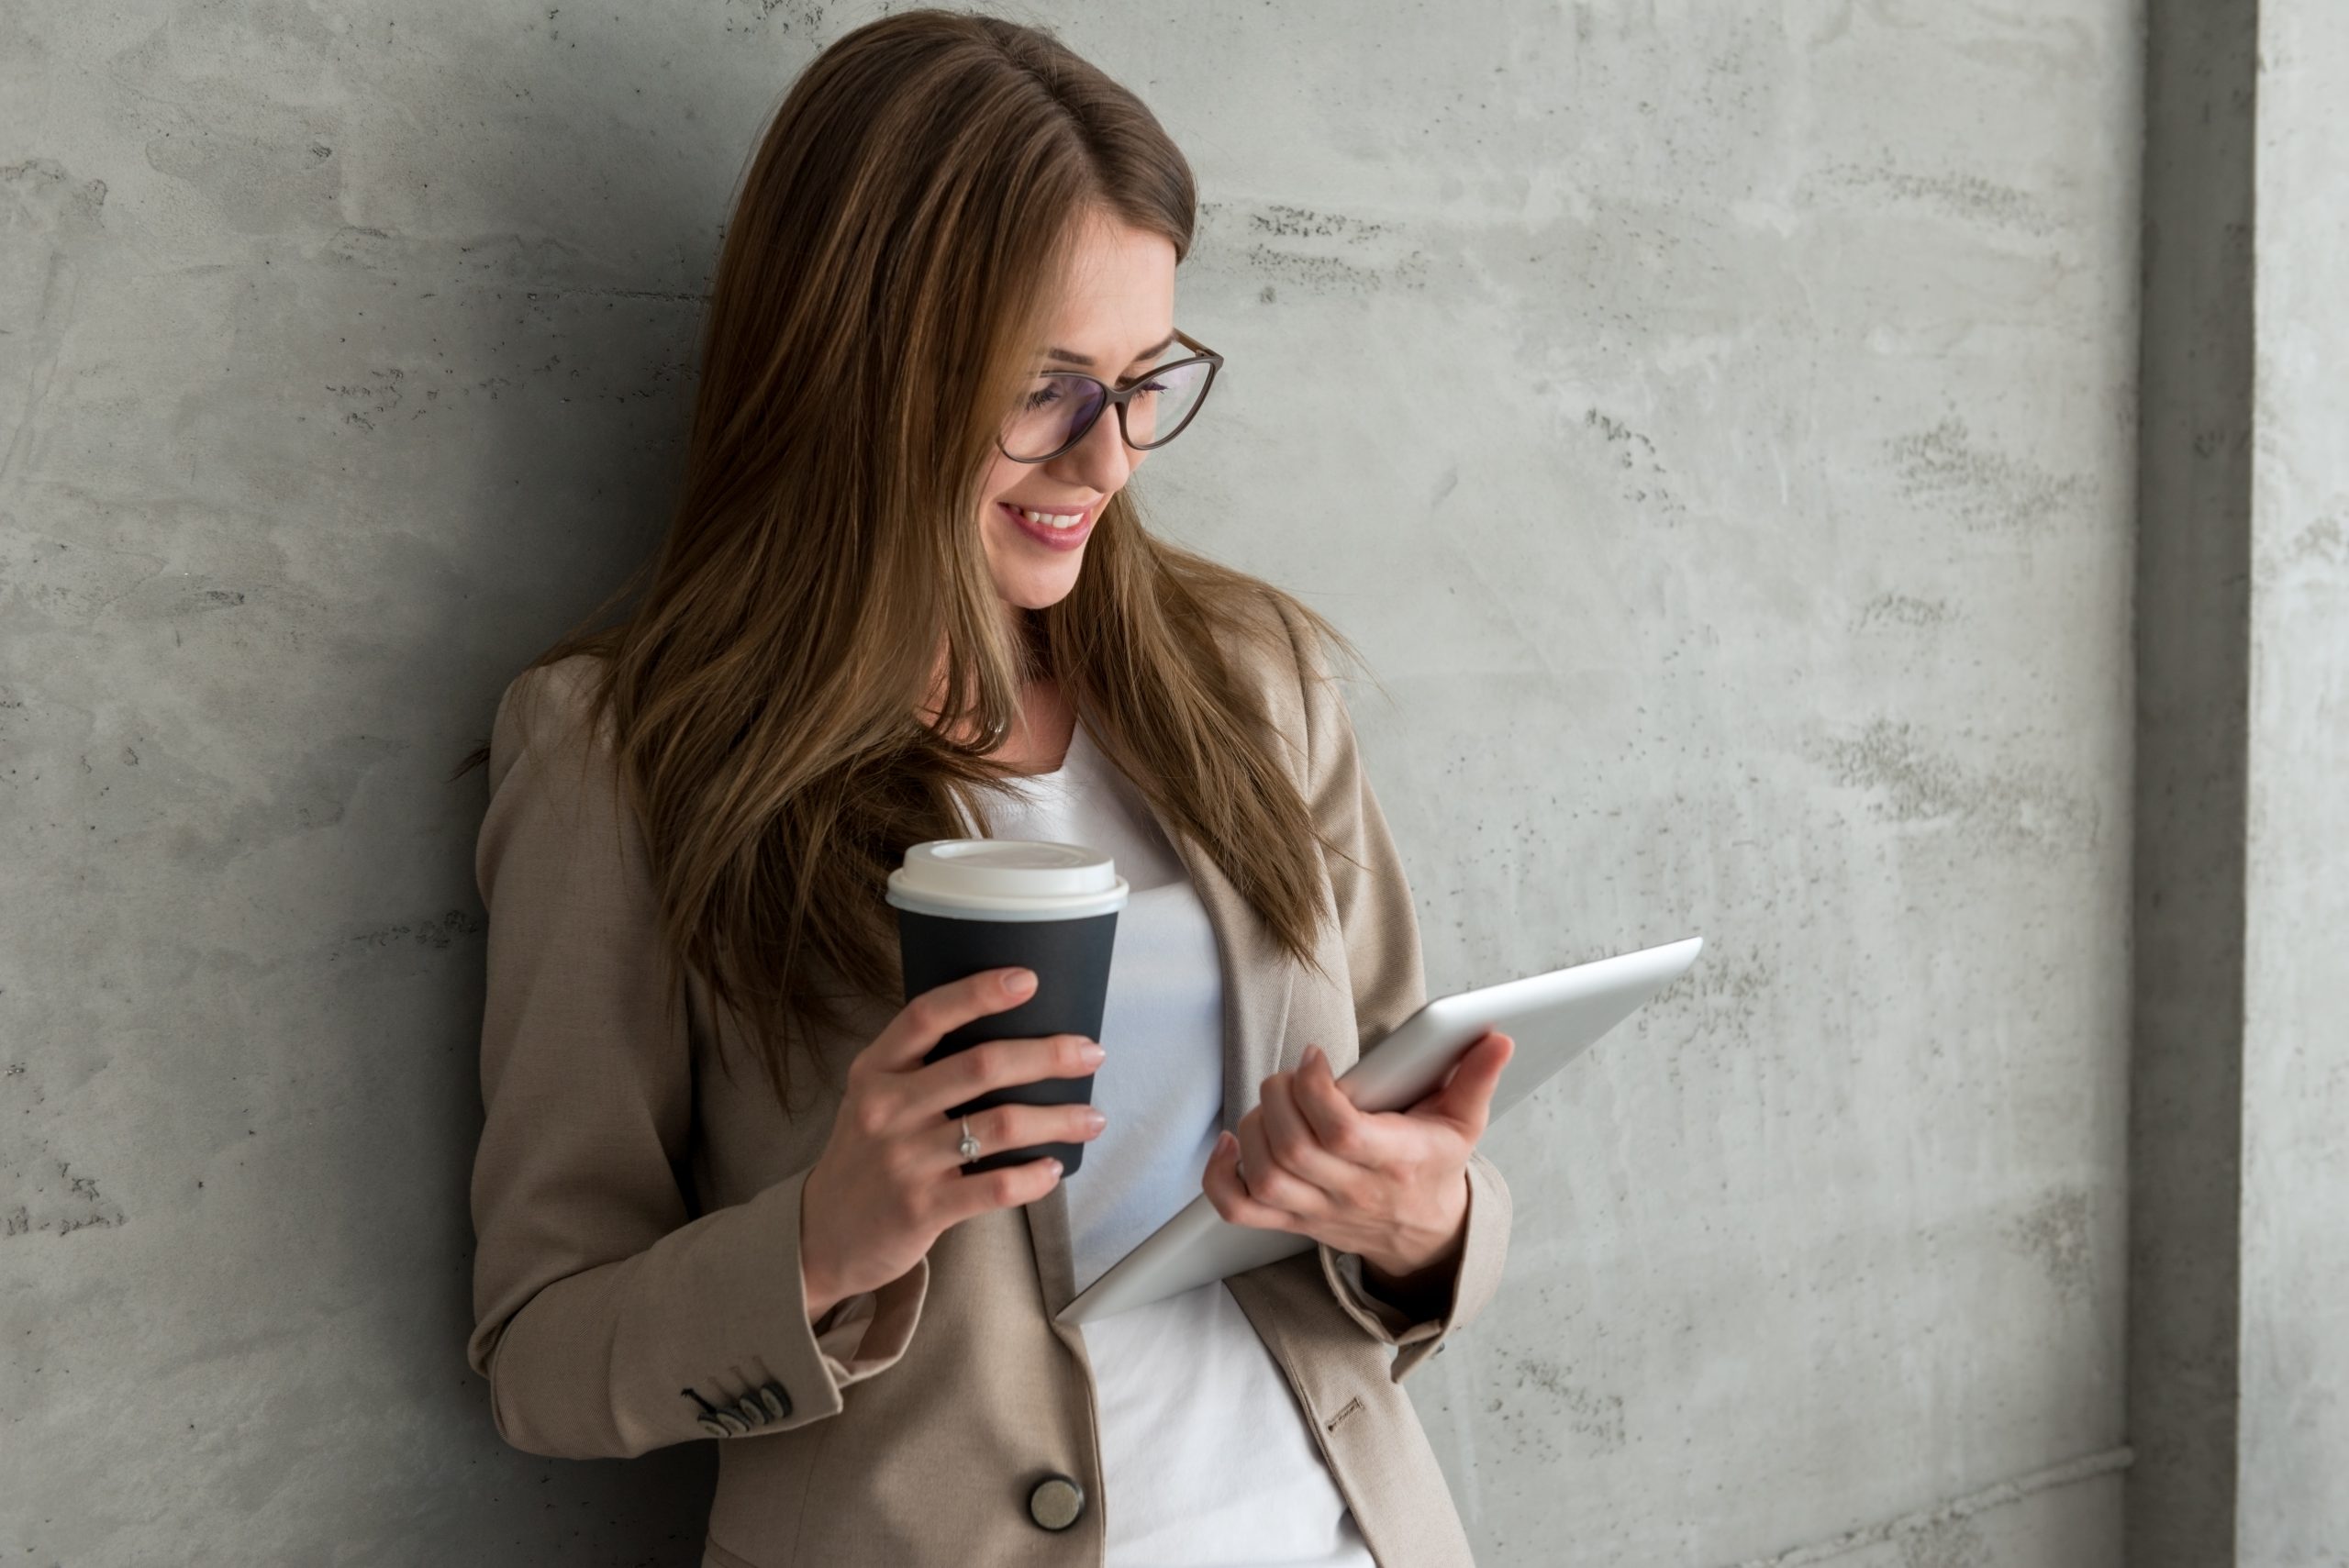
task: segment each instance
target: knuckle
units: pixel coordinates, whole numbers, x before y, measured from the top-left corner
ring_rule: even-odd
[[[867,1138],[878,1138],[885,1132],[892,1118],[890,1106],[878,1095],[865,1095],[856,1098],[849,1111],[851,1125],[860,1134]]]
[[[987,1041],[974,1045],[960,1053],[956,1059],[963,1079],[974,1088],[987,1086],[995,1082],[1004,1064],[1003,1041]]]
[[[919,1172],[920,1164],[916,1148],[909,1140],[895,1140],[885,1144],[879,1158],[880,1167],[894,1187],[902,1190],[912,1185]]]
[[[910,1184],[891,1184],[882,1206],[886,1228],[903,1232],[918,1231],[923,1222],[924,1204],[918,1189]]]
[[[919,1038],[932,1038],[941,1030],[937,1028],[939,1007],[932,992],[925,992],[913,998],[901,1009],[900,1018],[911,1033]]]

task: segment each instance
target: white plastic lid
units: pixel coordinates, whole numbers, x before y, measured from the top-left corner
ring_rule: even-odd
[[[1130,884],[1116,873],[1111,855],[1077,844],[1017,840],[952,839],[923,841],[908,848],[902,865],[888,875],[886,899],[891,906],[930,915],[1005,920],[1076,919],[1124,908]]]

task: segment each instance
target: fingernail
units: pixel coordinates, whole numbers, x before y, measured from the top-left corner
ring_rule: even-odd
[[[1005,977],[1005,988],[1015,995],[1031,990],[1036,983],[1036,977],[1032,971],[1025,969],[1015,969]]]
[[[1081,1060],[1088,1064],[1097,1065],[1106,1059],[1106,1049],[1097,1042],[1089,1042],[1079,1049],[1079,1055]]]

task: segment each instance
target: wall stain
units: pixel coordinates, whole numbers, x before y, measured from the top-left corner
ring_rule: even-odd
[[[1258,244],[1249,246],[1243,253],[1244,263],[1251,269],[1308,294],[1325,296],[1381,293],[1392,284],[1413,289],[1424,286],[1427,267],[1424,255],[1416,251],[1386,269],[1361,266],[1336,257],[1297,253]]]
[[[0,1170],[4,1170],[8,1190],[0,1198],[0,1240],[45,1232],[65,1236],[85,1229],[119,1227],[128,1221],[121,1207],[105,1195],[95,1178],[75,1174],[69,1161],[56,1157],[37,1131],[23,1131],[21,1124],[46,1098],[38,1083],[29,1076],[26,1064],[18,1061],[0,1071],[0,1092],[19,1107],[0,1121]]]
[[[2254,562],[2254,580],[2261,589],[2276,589],[2290,583],[2349,570],[2349,529],[2342,514],[2334,513],[2319,517],[2274,549],[2263,551]]]
[[[1905,822],[1948,821],[1971,836],[2005,848],[2082,848],[2097,842],[2100,823],[2096,806],[2043,773],[2017,766],[1975,770],[1930,750],[1917,739],[1909,723],[1881,719],[1871,721],[1856,738],[1829,740],[1817,750],[1839,784],[1877,792],[1879,813],[1891,820]]]
[[[350,950],[373,950],[409,945],[446,951],[460,939],[479,935],[486,930],[486,922],[482,917],[453,907],[439,917],[413,923],[401,923],[364,932],[344,940],[328,961]]]
[[[2040,1263],[2060,1296],[2070,1301],[2086,1297],[2091,1286],[2090,1219],[2088,1197],[2085,1192],[2072,1191],[2053,1195],[2016,1218],[2007,1228],[2008,1238]]]
[[[1653,995],[1642,1014],[1658,1019],[1682,1004],[1708,1015],[1713,1027],[1737,1034],[1757,1016],[1768,995],[1774,974],[1770,967],[1749,952],[1720,951],[1718,942],[1708,944],[1708,951],[1697,962]]]
[[[332,395],[345,423],[365,430],[373,430],[375,420],[389,417],[406,399],[406,372],[397,367],[381,367],[367,371],[362,381],[324,384],[323,388]]]
[[[1993,1560],[1987,1543],[1968,1519],[1957,1518],[1928,1525],[1900,1539],[1901,1568],[1992,1568]]]
[[[13,428],[0,427],[0,480],[20,468],[27,456],[38,417],[49,395],[80,296],[83,253],[97,250],[108,185],[101,179],[78,180],[55,160],[34,158],[0,166],[0,233],[10,239],[9,265],[0,269],[0,317],[10,335],[11,384],[23,391],[13,410]]]
[[[0,513],[0,600],[10,599],[60,625],[80,626],[96,624],[133,594],[165,573],[167,563],[163,557],[103,543],[76,545],[65,539],[35,533],[9,514]]]
[[[1619,493],[1623,500],[1653,510],[1671,520],[1686,514],[1687,507],[1671,485],[1656,443],[1647,435],[1594,406],[1584,410],[1583,428],[1598,435],[1619,473]]]
[[[343,161],[319,157],[313,149],[332,146],[344,128],[329,106],[287,102],[236,76],[215,76],[183,104],[178,92],[142,94],[138,128],[152,130],[141,147],[148,166],[205,199],[226,225],[242,236],[273,237],[317,228],[317,214],[335,212],[343,199]],[[181,88],[166,46],[144,46],[117,57],[118,83],[140,75]]]
[[[809,4],[805,0],[746,0],[748,9],[754,14],[740,29],[747,32],[768,27],[787,34],[798,27],[811,30],[821,24],[826,9],[821,4]],[[725,29],[730,32],[736,30],[730,23]],[[726,0],[729,8],[737,0]]]
[[[1895,202],[1919,205],[1968,222],[2043,238],[2059,231],[2063,225],[2047,203],[2023,189],[1970,173],[1919,174],[1885,166],[1832,165],[1823,172],[1830,183],[1847,189],[1880,193]]]
[[[94,234],[104,228],[103,208],[109,188],[103,179],[76,180],[59,162],[45,157],[0,165],[0,199],[12,220],[0,226],[41,234]]]
[[[1862,630],[1888,626],[1918,628],[1943,624],[1959,617],[1957,609],[1946,600],[1922,598],[1897,593],[1877,594],[1861,606],[1853,619],[1854,629]]]
[[[2092,493],[2086,475],[2054,473],[2016,457],[1980,446],[1961,418],[1950,417],[1928,429],[1892,439],[1884,444],[1897,473],[1903,496],[1954,517],[1972,527],[2020,531],[2042,528]]]
[[[1564,1413],[1566,1428],[1592,1440],[1598,1451],[1613,1451],[1625,1446],[1626,1426],[1621,1396],[1595,1390],[1572,1382],[1562,1366],[1536,1356],[1512,1355],[1506,1359],[1514,1362],[1520,1373],[1518,1387],[1534,1387],[1549,1396]]]
[[[1341,214],[1322,213],[1275,203],[1247,215],[1250,228],[1282,237],[1341,237],[1350,239],[1364,239],[1394,231],[1394,225],[1356,218]]]
[[[1239,206],[1201,200],[1196,253],[1218,266],[1230,265],[1256,284],[1260,299],[1270,300],[1278,287],[1325,297],[1360,296],[1397,290],[1421,290],[1427,285],[1431,261],[1425,250],[1413,246],[1403,225],[1279,203]]]

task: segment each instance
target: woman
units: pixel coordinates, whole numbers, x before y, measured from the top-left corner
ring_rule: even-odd
[[[1443,1480],[1399,1382],[1497,1289],[1510,1218],[1507,1185],[1475,1147],[1509,1040],[1495,1033],[1409,1112],[1356,1112],[1332,1078],[1425,999],[1411,898],[1319,648],[1329,623],[1272,586],[1152,538],[1124,484],[1197,410],[1219,358],[1170,325],[1195,206],[1189,169],[1141,103],[1042,33],[985,17],[918,10],[846,34],[794,84],[749,169],[715,279],[682,495],[639,602],[618,625],[566,637],[512,683],[497,710],[476,869],[490,917],[472,1361],[507,1441],[550,1456],[625,1456],[708,1435],[721,1441],[705,1565],[1001,1563],[1432,1565],[1471,1561]],[[1015,972],[988,971],[904,1003],[884,878],[910,842],[980,832],[1100,843],[1130,881],[1101,1045],[1066,1037],[1004,1041],[922,1065],[946,1030],[1018,1002]],[[1052,1317],[1085,1284],[1200,1189],[1227,1219],[1311,1236],[1313,1251],[1081,1329]],[[957,1121],[940,1113],[991,1086],[1092,1072],[1106,1126],[1076,1106],[1003,1106]],[[1087,1140],[1088,1162],[1065,1188],[1045,1159],[965,1175],[966,1133],[985,1151]]]

